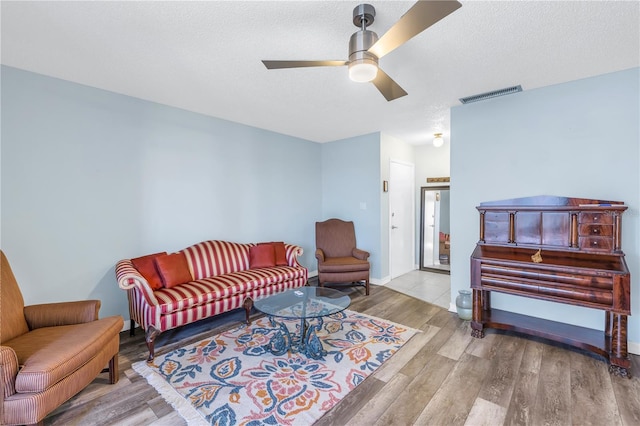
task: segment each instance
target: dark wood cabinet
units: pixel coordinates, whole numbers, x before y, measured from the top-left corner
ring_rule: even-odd
[[[628,208],[621,202],[562,197],[538,196],[482,203],[477,208],[480,214],[480,238],[471,257],[471,286],[473,290],[473,316],[471,324],[473,337],[483,338],[485,328],[509,330],[545,338],[578,347],[598,354],[609,360],[611,372],[628,377],[630,366],[627,349],[627,316],[631,314],[630,276],[621,247],[621,215]],[[491,292],[496,292],[597,309],[605,311],[604,332],[491,308]]]

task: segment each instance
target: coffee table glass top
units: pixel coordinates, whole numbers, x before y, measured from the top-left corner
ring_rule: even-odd
[[[254,307],[258,310],[268,315],[273,316],[290,319],[294,319],[317,318],[337,313],[344,310],[349,306],[350,300],[349,296],[335,289],[320,287],[305,287],[289,290],[284,292],[264,297],[254,301]]]

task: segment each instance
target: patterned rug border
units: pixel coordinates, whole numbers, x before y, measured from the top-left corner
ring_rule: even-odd
[[[209,424],[196,408],[195,408],[178,392],[167,382],[143,361],[132,364],[132,369],[145,379],[158,393],[166,402],[170,404],[187,423],[188,425],[203,426],[209,426]]]
[[[171,405],[182,418],[186,421],[188,425],[203,426],[209,426],[209,423],[196,408],[191,405],[174,387],[166,381],[144,361],[139,361],[131,364],[132,369],[147,381],[158,393],[165,401]],[[415,335],[424,331],[379,317],[346,309],[344,312],[348,314],[355,314],[366,318],[380,320],[384,321],[391,325],[402,327],[414,333],[407,340],[403,346],[407,344]],[[221,333],[232,332],[247,327],[247,324],[242,323],[235,327],[231,327],[218,333],[212,334],[215,336]],[[211,337],[203,337],[202,339],[183,345],[186,347],[194,345],[201,341]]]

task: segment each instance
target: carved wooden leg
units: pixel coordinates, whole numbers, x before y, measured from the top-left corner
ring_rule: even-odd
[[[605,311],[605,329],[604,327],[605,336],[610,339],[612,335],[612,325],[613,327],[612,318],[613,313],[609,311]]]
[[[483,325],[482,321],[483,301],[484,292],[480,290],[473,289],[473,305],[472,312],[471,333],[472,337],[479,338],[483,338],[484,336]]]
[[[250,316],[251,310],[253,306],[253,300],[249,297],[248,297],[243,301],[243,305],[242,305],[245,310],[246,317],[246,321],[247,325],[251,324],[250,320]]]
[[[149,352],[149,355],[147,361],[149,364],[154,358],[154,343],[155,339],[161,332],[154,327],[150,326],[146,329],[145,338]]]
[[[483,290],[482,292],[481,290],[481,301],[482,307],[484,311],[490,311],[491,309],[491,293],[488,291]]]
[[[365,283],[366,295],[368,296],[370,293],[370,285],[369,278],[367,278]]]
[[[133,337],[135,334],[135,321],[131,319],[130,322],[130,337]]]
[[[614,313],[612,313],[612,328],[611,345],[610,364],[609,371],[614,374],[624,377],[631,377],[630,370],[631,363],[628,356],[627,345],[627,316]]]
[[[115,384],[117,383],[119,379],[118,358],[118,353],[117,353],[110,359],[109,364],[109,383],[111,384]]]

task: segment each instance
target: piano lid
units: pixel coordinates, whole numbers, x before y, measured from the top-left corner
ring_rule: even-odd
[[[480,206],[492,207],[503,206],[543,206],[547,207],[556,206],[578,206],[582,207],[587,206],[599,206],[624,205],[624,202],[581,198],[545,195],[518,198],[503,200],[481,202]]]

